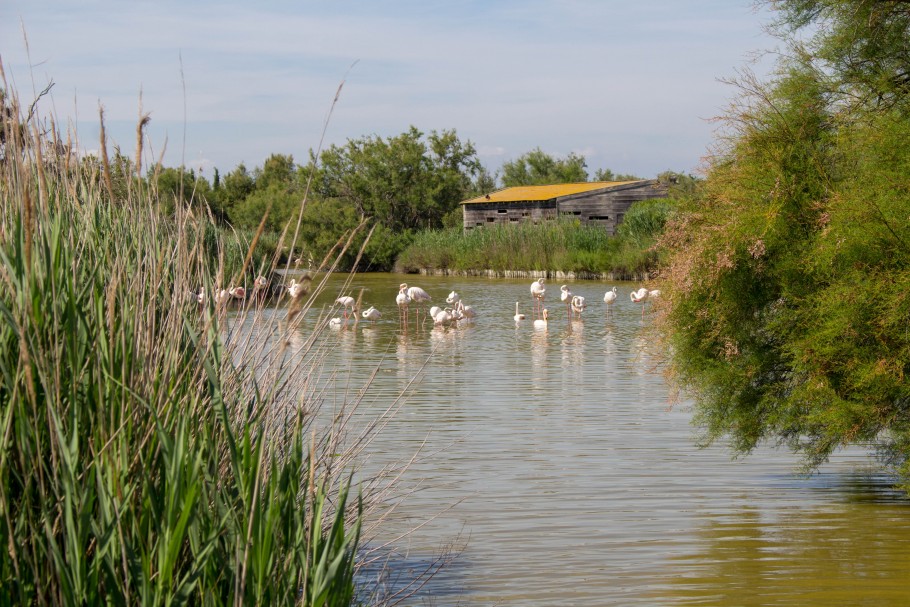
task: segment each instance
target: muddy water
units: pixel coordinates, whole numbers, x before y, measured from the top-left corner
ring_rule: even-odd
[[[404,603],[442,605],[903,605],[910,602],[910,508],[863,449],[839,453],[814,476],[799,475],[796,460],[787,453],[764,447],[746,459],[733,460],[722,445],[698,450],[688,402],[671,406],[668,391],[648,345],[648,318],[628,297],[637,284],[576,281],[568,285],[589,302],[581,320],[569,320],[558,298],[559,286],[549,283],[545,303],[551,316],[546,330],[533,327],[529,280],[363,274],[344,290],[384,313],[378,324],[361,323],[324,334],[331,347],[328,363],[349,391],[376,373],[359,413],[365,422],[405,391],[402,408],[371,445],[363,470],[372,470],[419,455],[403,478],[400,491],[409,493],[370,535],[368,545],[388,563],[381,585],[389,593],[403,590],[448,547],[457,547],[457,557]],[[424,287],[438,303],[454,288],[478,313],[476,322],[447,331],[412,322],[402,328],[393,299],[402,280]],[[612,309],[603,304],[604,291],[615,284],[620,297]],[[327,303],[340,292],[340,279],[333,279],[321,303]],[[512,320],[516,300],[528,319],[517,324]],[[385,549],[378,547],[423,524]],[[316,318],[311,314],[300,331],[309,331]]]

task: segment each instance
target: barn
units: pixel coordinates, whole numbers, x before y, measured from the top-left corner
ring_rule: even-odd
[[[571,183],[550,185],[509,187],[462,202],[463,214],[463,225],[465,230],[496,224],[518,224],[522,222],[538,223],[562,217],[575,217],[583,224],[602,226],[612,235],[629,207],[636,201],[667,197],[667,184],[656,180],[640,180],[636,181]]]

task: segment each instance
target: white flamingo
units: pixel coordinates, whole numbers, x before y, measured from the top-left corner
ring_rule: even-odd
[[[366,310],[362,312],[362,318],[370,320],[374,325],[377,320],[381,319],[382,315],[380,311],[375,308],[372,306]]]
[[[350,314],[355,311],[356,301],[353,297],[349,296],[342,296],[336,299],[335,303],[340,304],[343,308],[343,316],[345,321],[349,318]]]
[[[452,313],[447,309],[440,309],[437,305],[430,308],[429,314],[433,319],[435,326],[449,326],[454,320]]]
[[[515,314],[513,318],[514,322],[518,322],[522,320],[525,320],[525,314],[521,313],[519,313],[519,302],[515,302]]]
[[[645,304],[650,294],[648,289],[643,287],[630,293],[630,298],[633,303],[642,303],[642,317],[644,314]]]
[[[464,319],[471,320],[475,318],[477,314],[472,306],[466,306],[463,301],[459,300],[456,305],[455,309]]]
[[[545,307],[542,311],[542,318],[534,320],[534,329],[542,329],[544,330],[548,328],[548,311]]]
[[[570,312],[571,300],[573,296],[570,290],[567,285],[562,285],[560,288],[560,298],[562,302],[566,305],[567,317],[570,316]]]
[[[606,292],[603,299],[608,306],[612,306],[615,302],[618,296],[617,289],[614,285],[611,290]]]
[[[288,286],[288,294],[292,299],[296,299],[300,297],[303,293],[304,289],[304,285],[302,283],[298,283],[293,278]]]
[[[214,300],[217,305],[225,304],[231,296],[230,292],[225,289],[215,290]]]
[[[454,305],[458,303],[461,299],[460,295],[456,292],[452,290],[446,299],[446,303]]]
[[[409,287],[405,284],[401,285],[407,289],[407,294],[411,301],[418,305],[416,322],[419,323],[420,317],[419,318],[420,308],[418,304],[431,301],[430,295],[422,288],[415,286]]]
[[[339,329],[346,325],[346,321],[339,317],[335,317],[329,320],[329,327],[332,329]]]
[[[530,287],[531,295],[535,303],[535,312],[538,317],[540,315],[540,311],[545,295],[545,278],[540,278],[532,283]]]
[[[584,296],[573,296],[571,303],[571,307],[574,314],[580,318],[583,311],[586,309],[587,305]]]
[[[246,291],[245,291],[244,287],[237,286],[239,287],[233,287],[229,289],[229,293],[233,298],[238,299],[244,299]]]
[[[408,309],[411,300],[407,292],[408,287],[404,283],[400,285],[399,293],[396,297],[396,301],[399,311],[399,316],[400,322],[406,326],[408,319]]]

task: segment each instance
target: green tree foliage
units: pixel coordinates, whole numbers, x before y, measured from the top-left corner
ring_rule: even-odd
[[[765,84],[746,78],[743,101],[729,117],[733,134],[709,166],[706,181],[680,201],[681,211],[670,223],[663,243],[672,256],[665,273],[668,299],[659,322],[669,345],[671,377],[694,396],[706,443],[726,436],[737,451],[747,452],[764,440],[777,441],[802,454],[809,468],[824,462],[835,449],[850,444],[875,444],[910,474],[910,392],[905,379],[910,373],[910,201],[910,128],[903,68],[895,58],[910,56],[909,5],[896,2],[798,0],[773,3],[781,18],[776,25],[796,50],[794,57],[781,63],[777,75]],[[802,44],[794,35],[810,26],[817,34]]]
[[[639,180],[643,178],[630,174],[615,173],[607,167],[603,169],[598,169],[593,176],[593,181],[630,181]]]
[[[501,170],[503,185],[507,187],[530,185],[545,185],[549,184],[583,182],[588,180],[585,157],[571,153],[564,159],[556,158],[544,152],[539,147],[524,154],[515,160],[504,163]]]

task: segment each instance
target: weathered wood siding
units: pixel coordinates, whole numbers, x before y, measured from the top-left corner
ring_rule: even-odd
[[[464,228],[468,229],[494,224],[518,223],[528,221],[536,223],[550,219],[554,219],[557,215],[557,206],[556,199],[545,201],[502,202],[488,203],[475,203],[463,205],[463,214]]]
[[[615,234],[616,227],[622,220],[625,213],[634,202],[655,198],[662,198],[667,196],[667,186],[654,180],[621,186],[608,189],[563,197],[557,199],[557,211],[560,216],[568,216],[578,218],[582,224],[598,225],[604,227],[610,235]]]
[[[559,216],[578,218],[582,224],[602,226],[610,235],[614,234],[617,226],[630,206],[636,201],[667,197],[667,185],[654,180],[650,180],[541,201],[509,201],[485,203],[472,203],[463,205],[463,228],[467,230],[493,224],[516,224],[529,221],[535,223],[554,219]]]

